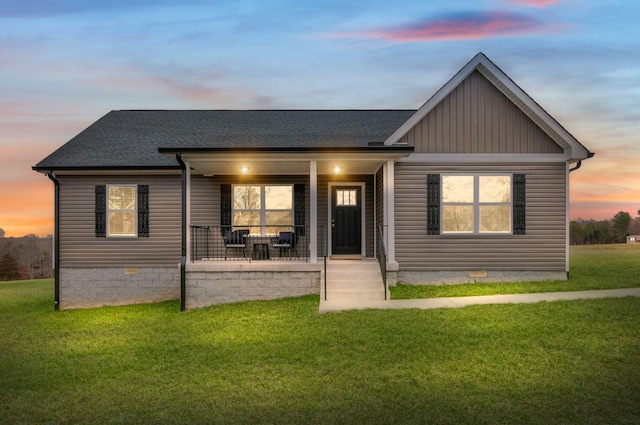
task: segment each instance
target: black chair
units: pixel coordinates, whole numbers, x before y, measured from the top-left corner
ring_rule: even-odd
[[[279,248],[280,257],[282,257],[282,250],[288,251],[289,255],[289,259],[291,260],[291,254],[292,250],[296,252],[296,256],[299,260],[299,257],[296,246],[297,242],[297,236],[295,232],[280,232],[277,242],[272,244],[273,248]]]
[[[235,249],[241,249],[244,258],[247,258],[246,251],[246,240],[249,234],[249,229],[240,229],[242,230],[228,231],[225,235],[224,239],[225,249],[225,261],[227,258],[228,251],[230,248]]]

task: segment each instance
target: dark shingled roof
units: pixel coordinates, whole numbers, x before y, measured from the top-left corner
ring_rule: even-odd
[[[366,148],[370,142],[383,142],[415,112],[410,110],[216,110],[151,110],[147,111],[111,111],[35,166],[36,170],[85,168],[152,167],[177,167],[177,161],[159,153],[158,148],[220,149],[225,148],[291,149],[340,148]]]

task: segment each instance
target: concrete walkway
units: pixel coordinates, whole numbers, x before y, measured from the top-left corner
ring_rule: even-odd
[[[544,301],[573,300],[581,299],[612,298],[632,296],[640,297],[640,288],[628,288],[624,289],[596,290],[584,291],[539,293],[460,297],[392,300],[382,301],[355,300],[345,301],[327,301],[321,300],[319,309],[320,313],[335,311],[367,309],[401,309],[406,308],[429,309],[461,307],[472,305],[491,304],[502,304],[535,303]]]

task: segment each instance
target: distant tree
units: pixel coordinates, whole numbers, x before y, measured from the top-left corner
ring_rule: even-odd
[[[14,280],[20,278],[20,266],[18,262],[14,256],[11,253],[7,252],[0,259],[0,280]]]
[[[587,244],[591,244],[596,243],[596,236],[595,221],[591,220],[585,224],[584,229],[584,235],[585,243]]]
[[[612,238],[610,230],[611,226],[610,221],[605,220],[599,221],[595,223],[594,232],[594,241],[600,244],[607,244],[612,242]]]
[[[570,244],[574,245],[583,244],[585,243],[585,230],[582,224],[578,221],[570,221]]]
[[[640,233],[640,216],[636,218],[632,219],[631,224],[629,227],[629,234],[635,235],[639,235]]]
[[[5,232],[1,227],[0,229],[0,238],[2,238],[5,236]],[[640,209],[639,212],[640,214]]]
[[[612,230],[613,242],[625,242],[628,234],[629,227],[631,223],[631,215],[627,212],[620,211],[614,216],[613,221]]]

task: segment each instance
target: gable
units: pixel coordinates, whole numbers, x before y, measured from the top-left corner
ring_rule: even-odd
[[[415,147],[415,153],[450,154],[544,154],[563,153],[563,149],[519,108],[478,71],[474,70],[457,86],[437,104],[400,139],[400,143],[406,143]]]

